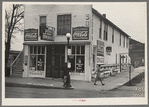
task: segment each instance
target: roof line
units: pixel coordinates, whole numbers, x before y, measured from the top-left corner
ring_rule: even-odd
[[[97,15],[97,16],[105,21],[106,21],[110,24],[116,28],[118,29],[116,30],[118,30],[127,36],[129,37],[131,37],[127,34],[121,29],[109,20],[106,18],[96,10],[93,8],[92,7],[92,12]]]

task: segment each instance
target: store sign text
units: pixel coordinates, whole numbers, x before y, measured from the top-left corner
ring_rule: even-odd
[[[45,40],[54,41],[54,37],[53,33],[54,35],[54,31],[50,29],[46,29],[45,32],[44,34],[43,32],[42,39]]]
[[[24,31],[24,40],[27,41],[37,41],[38,39],[38,29],[27,29],[25,30]]]
[[[88,40],[89,38],[89,28],[87,27],[75,27],[77,28],[73,28],[72,40]]]
[[[104,64],[104,57],[98,56],[97,57],[97,64]]]
[[[42,71],[36,71],[32,69],[32,70],[29,71],[29,75],[36,76],[34,77],[41,76],[39,77],[44,76],[44,73],[46,72]]]

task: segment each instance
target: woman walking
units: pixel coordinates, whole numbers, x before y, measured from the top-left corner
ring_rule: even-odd
[[[101,82],[102,86],[105,85],[102,81],[101,72],[100,73],[101,69],[100,66],[97,65],[97,70],[95,72],[95,78],[94,85],[98,85],[95,83],[99,80]]]

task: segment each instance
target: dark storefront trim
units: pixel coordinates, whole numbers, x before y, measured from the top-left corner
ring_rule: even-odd
[[[38,45],[36,44],[40,45],[44,45],[55,44],[67,44],[67,42],[26,42],[22,44],[25,45]],[[88,41],[76,42],[70,41],[70,43],[68,44],[72,45],[76,45],[79,44],[77,45],[89,44],[92,42]]]

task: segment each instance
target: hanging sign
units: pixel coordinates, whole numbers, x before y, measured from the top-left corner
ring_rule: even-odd
[[[104,42],[97,40],[97,56],[104,56]]]
[[[24,32],[24,41],[38,41],[38,29],[25,29]]]
[[[73,28],[72,40],[89,40],[89,27],[75,27],[77,28]]]
[[[46,29],[45,28],[45,33],[42,34],[42,40],[45,40],[54,41],[54,30],[56,30],[52,27],[48,27],[48,25]]]

